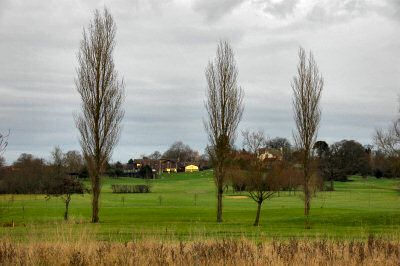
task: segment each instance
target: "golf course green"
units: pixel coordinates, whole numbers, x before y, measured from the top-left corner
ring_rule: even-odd
[[[400,197],[398,180],[370,177],[364,179],[358,176],[349,176],[349,182],[335,182],[335,191],[318,192],[312,201],[310,219],[312,228],[308,230],[304,229],[305,217],[301,191],[294,192],[283,191],[263,203],[259,227],[253,227],[257,205],[252,199],[248,198],[246,192],[234,193],[230,187],[225,193],[223,204],[223,223],[216,223],[216,196],[211,169],[203,172],[168,174],[162,174],[159,179],[152,180],[152,193],[112,194],[111,184],[144,184],[145,180],[134,178],[104,178],[100,203],[100,224],[90,224],[91,210],[91,194],[73,195],[69,208],[69,221],[65,222],[63,218],[65,206],[61,198],[46,199],[46,195],[0,195],[0,235],[22,241],[34,238],[53,238],[79,239],[83,237],[105,240],[127,241],[132,239],[181,240],[236,238],[244,237],[256,240],[277,238],[287,239],[295,237],[341,239],[365,239],[371,234],[395,240],[400,240]],[[85,181],[86,186],[90,186],[89,181]]]

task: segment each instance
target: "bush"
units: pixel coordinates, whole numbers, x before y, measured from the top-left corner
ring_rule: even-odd
[[[378,177],[378,179],[383,177],[383,172],[379,169],[375,169],[374,174],[377,179]]]
[[[149,179],[153,178],[153,172],[152,168],[148,165],[144,165],[140,167],[138,174],[139,177],[145,179]]]
[[[199,169],[200,171],[209,170],[207,169],[212,169],[212,166],[210,165],[201,165]]]
[[[87,166],[83,166],[79,171],[78,177],[81,178],[87,178],[89,177],[89,173],[88,168]]]
[[[151,191],[151,189],[150,185],[137,185],[119,184],[112,184],[111,187],[113,193],[150,193]]]
[[[235,192],[239,192],[246,191],[246,184],[242,184],[232,183],[232,187]]]

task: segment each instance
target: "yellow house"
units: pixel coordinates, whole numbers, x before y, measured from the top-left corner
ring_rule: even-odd
[[[185,167],[185,172],[198,172],[199,170],[198,166],[193,165],[189,165]]]
[[[171,172],[175,172],[176,174],[177,170],[176,168],[166,168],[166,172],[171,173]]]

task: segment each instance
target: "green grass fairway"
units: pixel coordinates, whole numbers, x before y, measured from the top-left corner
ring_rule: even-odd
[[[396,240],[400,239],[400,194],[398,190],[398,180],[376,179],[372,177],[365,179],[355,176],[349,178],[354,181],[345,183],[335,182],[335,192],[319,192],[313,200],[310,219],[312,226],[311,230],[304,230],[305,220],[303,202],[299,191],[295,195],[284,192],[263,204],[259,227],[252,226],[256,212],[256,203],[248,198],[223,198],[223,215],[224,223],[216,223],[216,199],[215,188],[211,171],[195,173],[163,174],[160,179],[154,180],[151,194],[113,194],[109,185],[116,183],[126,184],[131,183],[137,184],[145,182],[141,179],[129,178],[121,178],[117,179],[105,178],[102,190],[99,216],[101,221],[99,224],[90,224],[91,210],[91,196],[87,194],[83,196],[74,196],[70,204],[69,223],[63,222],[64,205],[61,199],[53,198],[47,201],[43,195],[0,195],[1,211],[0,215],[1,235],[16,239],[26,240],[32,237],[50,238],[55,235],[69,238],[93,237],[104,240],[124,240],[148,238],[170,240],[215,239],[245,236],[250,239],[305,237],[314,238],[325,237],[333,239],[364,239],[371,233]],[[225,195],[227,196],[239,196],[230,190]],[[14,220],[15,227],[8,226]],[[241,195],[246,196],[245,191]]]

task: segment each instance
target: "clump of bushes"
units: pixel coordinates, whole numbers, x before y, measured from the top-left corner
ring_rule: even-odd
[[[246,184],[238,183],[232,183],[232,188],[234,192],[239,192],[246,191]]]
[[[149,185],[141,185],[123,184],[112,184],[111,187],[113,193],[150,193],[151,191],[151,186]]]

